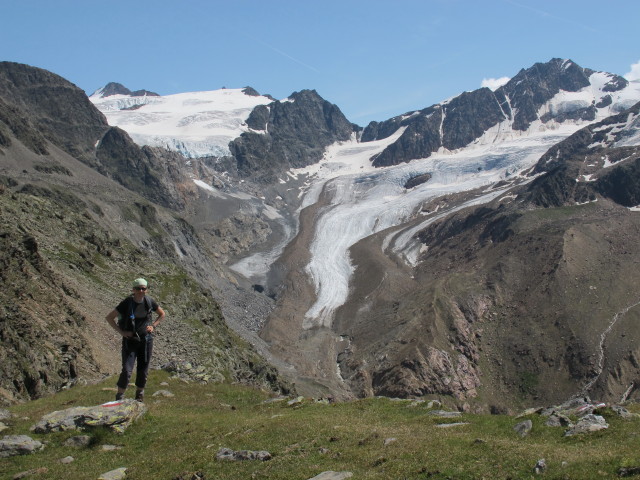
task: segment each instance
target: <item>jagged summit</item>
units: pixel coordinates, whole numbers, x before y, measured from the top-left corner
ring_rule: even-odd
[[[142,90],[131,91],[123,85],[119,83],[115,82],[111,82],[94,92],[91,96],[96,96],[102,98],[117,95],[123,95],[135,97],[154,96],[160,96],[157,93],[142,89]]]
[[[582,68],[573,61],[555,58],[545,63],[536,63],[532,67],[521,70],[504,85],[493,91],[486,87],[470,92],[466,92],[446,101],[421,110],[407,113],[382,122],[371,122],[365,129],[362,136],[364,142],[385,139],[404,128],[401,136],[373,159],[375,166],[386,166],[428,157],[437,152],[450,152],[475,144],[485,144],[494,143],[537,132],[543,129],[554,129],[561,125],[575,125],[576,129],[582,125],[620,112],[630,107],[640,99],[640,86],[629,82],[618,75]]]

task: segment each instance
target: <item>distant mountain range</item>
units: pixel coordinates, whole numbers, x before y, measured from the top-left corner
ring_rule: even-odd
[[[38,241],[40,260],[73,289],[58,288],[48,301],[68,305],[96,304],[81,286],[87,282],[107,300],[115,297],[101,264],[125,273],[136,251],[150,258],[134,269],[144,274],[146,262],[166,296],[182,314],[173,328],[186,321],[209,333],[207,317],[199,310],[215,298],[228,325],[251,342],[303,394],[344,398],[369,395],[446,397],[463,409],[500,411],[525,405],[556,402],[584,393],[605,401],[638,396],[635,383],[640,367],[640,332],[635,291],[640,197],[640,85],[615,75],[583,68],[569,60],[554,59],[522,70],[496,91],[484,88],[363,128],[349,122],[337,107],[308,89],[278,101],[248,88],[159,96],[147,91],[131,92],[120,84],[110,84],[87,99],[71,84],[48,72],[18,64],[0,63],[0,160],[2,168],[5,229],[20,239],[20,230],[10,226],[19,211],[21,228]],[[222,347],[205,342],[198,354],[227,360],[206,367],[236,364],[235,376],[286,387],[274,374],[246,367]],[[47,231],[68,231],[66,216],[73,212],[101,226],[100,241],[83,227],[73,250],[61,235],[52,242],[37,228],[46,216]],[[59,367],[60,352],[39,354],[39,378],[71,376]],[[28,356],[16,340],[5,348],[5,358],[20,351],[6,377],[16,379]],[[98,341],[80,351],[75,342],[73,355],[104,369]],[[11,399],[45,390],[2,384]],[[7,290],[3,305],[20,304],[18,291]],[[19,331],[31,316],[12,316],[12,331]],[[69,213],[57,218],[48,202],[55,202]],[[96,328],[90,322],[78,328],[81,336]],[[175,294],[194,284],[198,295]],[[20,206],[29,202],[38,207],[31,214]],[[11,264],[7,271],[24,272],[24,266]],[[238,344],[227,346],[247,358]],[[75,366],[75,378],[89,375]],[[177,353],[181,359],[195,361],[188,353]],[[34,250],[25,243],[26,259]],[[28,303],[37,309],[37,294]]]

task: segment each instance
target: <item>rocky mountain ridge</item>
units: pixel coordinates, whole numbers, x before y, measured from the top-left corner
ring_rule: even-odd
[[[382,122],[372,122],[363,132],[363,142],[384,138],[403,127],[407,128],[401,137],[373,160],[376,166],[385,166],[427,157],[441,149],[451,151],[462,148],[479,139],[485,132],[503,125],[494,135],[504,135],[513,132],[525,132],[536,124],[543,125],[573,121],[593,121],[600,115],[608,116],[632,105],[634,100],[614,104],[613,96],[628,87],[629,83],[623,77],[583,68],[571,61],[556,58],[546,63],[538,63],[527,69],[523,69],[506,84],[493,91],[486,87],[470,92],[465,92],[443,103]],[[552,99],[562,92],[570,97],[553,104]],[[577,95],[589,89],[594,91],[586,95]],[[576,94],[576,98],[571,100],[571,93]]]

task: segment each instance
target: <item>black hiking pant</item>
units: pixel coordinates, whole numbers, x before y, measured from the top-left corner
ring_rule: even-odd
[[[136,378],[135,384],[138,389],[144,389],[146,384],[153,347],[153,335],[148,335],[141,340],[127,338],[123,338],[122,345],[122,370],[116,386],[122,389],[126,389],[132,374],[134,365],[137,361]]]

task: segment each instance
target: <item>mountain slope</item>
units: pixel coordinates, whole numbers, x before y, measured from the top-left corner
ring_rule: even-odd
[[[375,254],[381,239],[362,242],[352,249],[357,271],[364,268],[366,277],[354,278],[352,298],[371,298],[366,310],[347,303],[336,317],[336,331],[351,341],[339,358],[343,378],[363,395],[399,395],[448,394],[469,405],[480,402],[499,412],[511,405],[560,400],[584,393],[608,401],[619,400],[626,393],[636,396],[640,332],[638,324],[637,266],[640,256],[635,240],[640,232],[640,216],[627,207],[634,205],[640,147],[620,146],[621,140],[637,136],[638,103],[632,109],[583,129],[551,148],[532,170],[537,177],[531,183],[514,188],[484,206],[465,209],[436,220],[417,233],[423,248],[410,279],[393,280],[399,266]]]
[[[192,362],[215,380],[227,379],[264,385],[279,390],[289,388],[247,342],[228,328],[215,297],[222,295],[217,287],[229,282],[222,268],[213,261],[194,230],[178,213],[184,193],[176,181],[184,175],[175,164],[174,153],[136,146],[123,131],[107,126],[104,118],[86,98],[80,100],[79,90],[62,78],[39,69],[5,62],[0,65],[0,104],[5,106],[0,122],[3,140],[0,146],[0,238],[3,245],[0,257],[2,286],[0,304],[1,363],[0,402],[9,403],[41,396],[79,382],[94,381],[119,370],[119,340],[103,318],[129,291],[130,279],[143,275],[151,281],[152,293],[169,314],[158,334],[154,364]],[[47,117],[58,107],[80,123],[47,121]],[[37,106],[39,95],[50,96],[40,111]]]

